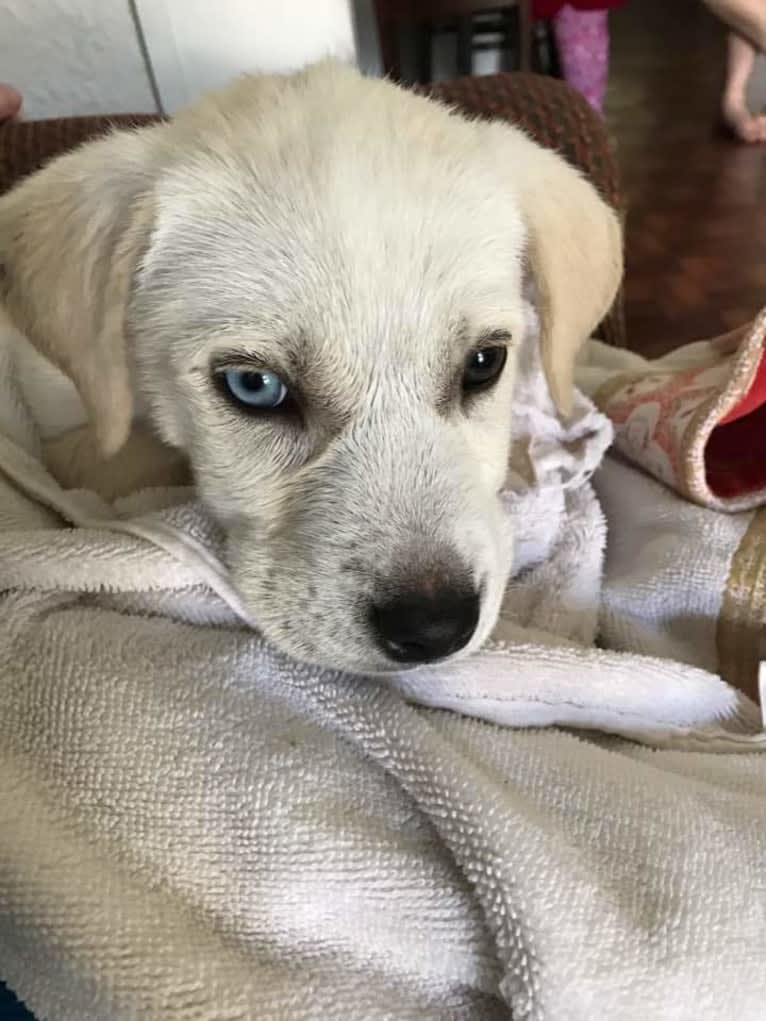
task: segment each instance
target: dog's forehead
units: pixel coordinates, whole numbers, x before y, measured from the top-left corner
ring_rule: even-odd
[[[198,325],[238,324],[244,332],[333,338],[336,345],[379,338],[390,341],[387,350],[405,346],[412,354],[412,337],[430,334],[457,336],[456,323],[485,319],[484,326],[501,326],[521,314],[521,263],[525,237],[521,214],[512,188],[512,168],[498,166],[483,148],[481,128],[438,110],[437,129],[429,134],[430,116],[420,125],[390,117],[381,126],[357,105],[317,124],[300,115],[285,129],[258,133],[250,147],[246,138],[214,144],[177,165],[165,178],[158,199],[158,221],[144,283],[160,282],[181,316],[190,319],[190,331],[199,334]]]
[[[490,155],[482,151],[480,134],[468,141],[459,130],[453,152],[441,141],[439,148],[403,132],[381,134],[352,125],[291,144],[290,137],[251,153],[202,153],[172,169],[162,189],[159,214],[168,229],[175,228],[175,241],[200,252],[230,250],[237,246],[263,256],[288,254],[320,261],[329,254],[351,257],[354,262],[383,260],[391,253],[430,264],[435,258],[443,260],[436,268],[443,273],[472,247],[471,260],[517,255],[523,236],[521,215],[513,188],[513,169],[496,166]],[[278,258],[272,268],[279,270]]]

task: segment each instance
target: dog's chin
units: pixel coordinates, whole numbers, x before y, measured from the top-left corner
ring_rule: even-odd
[[[449,656],[428,662],[397,662],[374,653],[351,658],[341,653],[334,655],[330,653],[319,656],[302,655],[283,647],[282,652],[306,666],[317,669],[343,673],[352,676],[377,678],[382,679],[416,671],[447,667],[470,656],[477,649],[472,647],[473,644]]]
[[[388,658],[373,651],[367,656],[362,656],[353,662],[342,664],[337,660],[333,663],[326,663],[330,667],[347,673],[382,678],[417,671],[442,669],[469,658],[481,649],[488,637],[483,628],[466,646],[447,656],[423,662],[399,662]]]
[[[409,662],[405,663],[388,661],[382,666],[369,666],[365,668],[349,672],[382,679],[407,673],[445,668],[468,658],[480,648],[481,643],[475,646],[473,642],[464,648],[446,657],[426,662]]]
[[[486,621],[482,621],[473,637],[466,646],[445,657],[425,662],[402,662],[389,658],[372,645],[365,647],[364,643],[350,652],[348,646],[332,648],[323,642],[321,646],[310,647],[304,642],[293,643],[264,631],[262,636],[284,655],[306,666],[321,670],[328,670],[353,675],[380,678],[421,670],[446,668],[455,663],[466,659],[481,649],[494,629],[494,617]]]
[[[334,649],[326,647],[309,649],[304,643],[289,643],[263,631],[263,637],[285,656],[292,660],[317,671],[326,671],[339,672],[354,676],[383,677],[416,668],[419,664],[405,664],[394,662],[372,648],[349,653],[348,647]]]

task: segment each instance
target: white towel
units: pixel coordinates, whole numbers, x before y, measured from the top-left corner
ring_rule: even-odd
[[[512,419],[513,450],[504,498],[513,526],[515,546],[513,571],[494,638],[514,637],[513,624],[591,646],[596,636],[606,531],[606,523],[590,482],[613,437],[611,424],[582,393],[576,393],[572,413],[566,425],[559,420],[544,378],[537,341],[537,322],[530,307],[527,340],[520,353]]]
[[[88,493],[62,493],[40,465],[35,423],[23,412],[7,351],[0,346],[3,415],[0,442],[0,580],[0,973],[41,1017],[56,1021],[311,1019],[635,1019],[760,1021],[766,999],[766,927],[764,923],[766,765],[755,707],[714,676],[687,666],[582,647],[554,636],[537,615],[535,636],[506,621],[527,644],[492,648],[469,661],[402,675],[395,684],[302,668],[274,652],[248,627],[218,559],[218,531],[183,494],[147,493],[109,508]],[[554,560],[574,524],[564,518],[551,547]],[[596,729],[634,736],[651,747],[588,732]],[[444,713],[412,705],[411,701],[458,710]],[[484,720],[539,728],[512,730]],[[580,727],[579,737],[548,725]]]
[[[616,459],[609,458],[596,477],[599,499],[612,524],[601,605],[601,629],[603,640],[611,647],[689,663],[715,673],[720,667],[716,633],[733,558],[756,513],[722,514],[680,499],[673,491]]]

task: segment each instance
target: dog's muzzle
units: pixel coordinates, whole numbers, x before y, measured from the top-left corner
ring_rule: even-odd
[[[400,595],[389,599],[385,602],[372,604],[369,615],[372,628],[378,646],[391,661],[412,665],[428,663],[446,658],[458,652],[469,643],[478,625],[481,605],[480,593],[472,589],[442,588],[432,591],[420,591],[410,588]]]

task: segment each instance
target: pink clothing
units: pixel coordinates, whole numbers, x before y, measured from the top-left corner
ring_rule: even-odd
[[[609,52],[608,10],[581,10],[565,4],[553,18],[553,26],[563,75],[566,81],[580,92],[599,114],[603,114],[603,107],[607,84]]]

